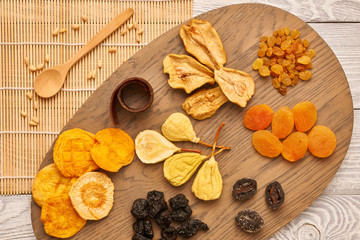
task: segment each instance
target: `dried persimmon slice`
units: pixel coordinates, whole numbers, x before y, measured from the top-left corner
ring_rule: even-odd
[[[87,172],[95,170],[99,168],[93,160],[90,155],[90,150],[95,143],[95,139],[94,134],[88,132],[77,128],[75,128],[64,132],[60,135],[56,141],[53,152],[54,161],[59,170],[63,176],[68,177],[78,177]]]
[[[43,222],[45,231],[48,235],[59,238],[66,238],[70,237],[74,235],[82,229],[86,225],[86,220],[80,217],[73,207],[68,195],[63,194],[58,196],[47,199],[44,203],[42,207],[41,216],[41,221]]]
[[[95,136],[96,141],[94,145],[90,150],[91,156],[97,165],[101,168],[108,171],[113,172],[117,172],[122,167],[127,165],[131,163],[134,157],[135,151],[134,141],[132,139],[127,133],[120,129],[114,128],[109,128],[98,131]]]
[[[45,201],[49,198],[54,197],[58,195],[64,194],[68,194],[69,191],[72,185],[76,180],[78,178],[69,178],[65,177],[59,172],[54,163],[52,163],[39,171],[35,177],[32,188],[32,195],[36,203],[41,207]]]
[[[112,208],[114,199],[114,185],[111,180],[106,174],[99,172],[88,172],[81,176],[72,186],[69,193],[70,198],[74,208],[81,217],[88,220],[98,220],[103,218],[107,216]]]

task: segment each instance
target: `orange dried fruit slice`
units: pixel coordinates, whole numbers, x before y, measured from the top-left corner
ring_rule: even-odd
[[[291,162],[297,161],[298,160],[304,157],[307,151],[308,143],[308,137],[305,133],[299,132],[295,132],[291,134],[283,141],[283,147],[282,156],[287,160]]]
[[[285,106],[279,109],[274,115],[272,121],[272,133],[277,137],[280,139],[286,138],[292,131],[294,127],[294,119],[293,114],[290,108],[289,108]]]
[[[43,222],[45,231],[48,235],[59,238],[66,238],[70,237],[74,235],[82,229],[86,225],[86,220],[80,217],[73,207],[71,202],[69,196],[64,194],[65,195],[61,195],[47,199],[44,203],[42,207],[41,214],[41,221]]]
[[[35,177],[32,188],[32,195],[36,203],[41,207],[48,198],[54,197],[58,195],[64,194],[68,194],[69,191],[72,185],[76,180],[78,178],[69,178],[65,177],[59,172],[54,163],[52,163],[39,171]]]
[[[90,155],[90,150],[93,146],[95,142],[95,138],[94,134],[88,132],[77,128],[76,128],[63,132],[57,139],[54,147],[53,154],[54,161],[59,170],[63,176],[68,177],[78,177],[87,172],[95,170],[99,168],[93,160]]]
[[[272,158],[277,157],[282,152],[283,148],[282,144],[276,136],[270,132],[266,130],[259,130],[254,133],[252,138],[252,142],[254,147],[261,155]]]
[[[297,131],[304,132],[305,132],[311,129],[314,125],[317,119],[317,111],[315,107],[314,103],[313,103],[309,101],[304,101],[306,102],[301,102],[295,105],[293,109],[292,110],[293,113],[295,126]]]
[[[114,128],[107,128],[100,131],[96,133],[95,138],[95,143],[90,151],[92,158],[99,167],[105,170],[112,172],[117,172],[122,167],[127,165],[131,163],[134,157],[135,151],[134,141],[132,139],[127,133],[120,129]]]
[[[114,199],[114,185],[111,180],[106,174],[99,172],[88,172],[81,176],[72,186],[69,193],[70,198],[74,208],[79,215],[83,218],[89,220],[98,220],[103,218],[107,216],[112,208]]]
[[[272,120],[274,113],[272,109],[267,105],[263,104],[259,105],[256,105],[248,109],[248,110],[245,114],[243,122],[245,127],[251,130],[261,130],[267,128],[270,124]]]
[[[324,158],[329,156],[332,154],[336,147],[336,137],[332,130],[325,126],[324,126],[318,125],[320,126],[315,126],[310,132],[308,136],[309,140],[308,148],[309,150],[312,154],[313,155],[317,157]]]

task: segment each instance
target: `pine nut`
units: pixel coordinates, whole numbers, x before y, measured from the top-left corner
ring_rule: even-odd
[[[36,66],[35,65],[31,65],[30,64],[29,69],[31,72],[36,72],[37,70]]]
[[[53,30],[52,33],[53,36],[57,36],[59,33],[59,28],[57,28]]]
[[[29,125],[32,126],[37,126],[38,124],[31,120],[30,122],[29,120]]]
[[[29,66],[29,58],[27,57],[25,57],[24,60],[25,65],[28,66]]]
[[[123,36],[127,33],[127,29],[125,29],[121,31],[121,36]]]
[[[89,70],[87,74],[87,78],[89,81],[92,77],[92,70]]]
[[[137,34],[136,37],[136,42],[140,43],[140,35]]]
[[[31,121],[32,121],[37,124],[39,123],[39,119],[36,117],[32,117]]]
[[[128,30],[131,30],[133,28],[133,24],[128,24],[127,27]]]
[[[116,53],[117,49],[115,48],[111,48],[107,51],[110,53]]]
[[[34,101],[34,106],[33,106],[35,110],[37,110],[39,106],[38,102],[36,101]]]
[[[31,100],[33,99],[33,94],[30,92],[26,92],[26,95],[30,101]]]
[[[136,30],[138,27],[138,23],[136,22],[133,23],[133,28]]]
[[[44,64],[42,62],[40,65],[39,63],[36,67],[37,70],[40,70],[44,68]]]
[[[92,73],[91,78],[94,79],[95,79],[97,74],[96,75],[96,70],[92,70]]]
[[[140,29],[137,31],[137,35],[142,35],[144,33],[144,29]]]
[[[20,111],[21,116],[25,118],[27,115],[28,114],[24,111]]]
[[[83,22],[87,22],[87,16],[83,15],[81,17]]]
[[[71,28],[74,30],[79,30],[80,26],[79,24],[72,24]]]
[[[45,56],[44,60],[46,60],[44,61],[48,63],[50,59],[50,57],[49,53],[46,53]]]
[[[98,60],[98,68],[102,68],[102,60],[100,60],[102,59]]]
[[[61,34],[65,33],[67,30],[67,28],[61,28],[59,32]]]

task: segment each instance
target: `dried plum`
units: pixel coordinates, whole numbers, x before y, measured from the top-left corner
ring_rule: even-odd
[[[188,203],[189,201],[184,194],[177,194],[177,195],[169,199],[169,203],[172,209],[184,208],[184,207],[188,206]]]
[[[161,234],[162,238],[166,240],[173,240],[177,239],[177,233],[175,228],[171,226],[170,227],[162,229]]]
[[[148,201],[145,199],[136,199],[133,203],[132,209],[131,210],[131,214],[137,219],[141,219],[146,218],[149,214],[149,210]]]
[[[171,211],[171,216],[173,220],[181,222],[184,221],[191,216],[192,212],[191,208],[187,204],[187,206],[180,208],[173,209],[172,213]]]
[[[138,233],[136,233],[132,236],[132,240],[150,240],[153,238],[149,238],[145,237]]]
[[[254,233],[258,231],[263,227],[264,223],[263,219],[262,218],[255,210],[250,209],[246,209],[241,211],[237,214],[237,215],[235,219],[237,225],[244,231],[250,233]]]
[[[167,203],[166,202],[164,198],[164,193],[155,190],[153,191],[148,192],[147,197],[148,202],[149,206],[149,216],[153,218],[155,218],[155,217],[161,210],[168,209]]]
[[[143,236],[148,238],[152,239],[154,234],[153,232],[152,225],[151,221],[147,220],[139,219],[133,224],[133,228],[136,233],[138,233]]]
[[[166,210],[163,210],[159,213],[156,215],[155,220],[158,225],[162,228],[167,228],[169,227],[171,222],[171,218],[170,211],[168,209],[164,209]]]
[[[243,201],[247,200],[253,197],[255,194],[257,190],[257,182],[253,179],[247,178],[243,178],[239,180],[234,184],[232,192],[232,195],[235,199]]]
[[[271,208],[275,210],[280,207],[283,203],[284,202],[285,194],[279,182],[275,181],[268,185],[265,191],[265,196],[266,202],[269,206]]]
[[[189,238],[196,234],[199,230],[209,230],[208,226],[204,223],[201,221],[197,219],[190,218],[183,222],[181,226],[177,228],[177,232],[179,236],[186,238]]]

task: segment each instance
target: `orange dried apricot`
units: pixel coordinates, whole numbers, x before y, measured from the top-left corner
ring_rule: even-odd
[[[332,130],[327,127],[320,125],[319,126],[315,126],[310,132],[308,136],[309,140],[308,148],[312,155],[317,156],[315,157],[325,158],[331,155],[335,149],[336,147],[336,137]]]
[[[307,151],[308,143],[308,137],[305,133],[299,132],[295,132],[291,134],[283,141],[282,146],[283,144],[282,156],[287,160],[291,162],[297,161],[298,160],[304,157]]]
[[[266,130],[259,130],[254,133],[252,137],[252,141],[253,145],[257,152],[264,156],[272,158],[279,156],[283,149],[283,147],[281,143],[277,137],[273,134],[270,132]]]
[[[251,130],[261,130],[267,128],[270,124],[272,120],[274,113],[272,109],[267,105],[263,104],[259,105],[256,105],[248,109],[248,110],[245,114],[243,122],[245,127]]]
[[[289,107],[285,106],[283,107],[282,107],[274,114],[271,127],[272,127],[272,133],[277,137],[280,139],[286,138],[292,131],[294,127],[294,118],[293,113]]]
[[[304,132],[305,132],[311,129],[314,125],[317,119],[317,111],[314,104],[310,101],[306,101],[296,104],[292,110],[293,113],[295,126],[297,131]]]

